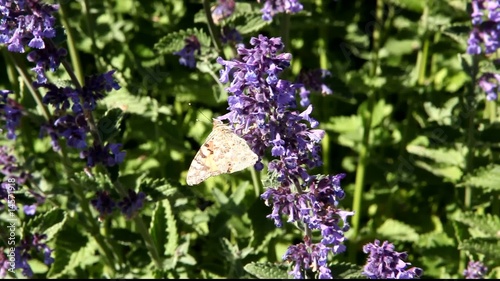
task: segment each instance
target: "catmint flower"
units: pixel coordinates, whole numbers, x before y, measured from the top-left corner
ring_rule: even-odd
[[[34,71],[37,75],[36,83],[47,83],[46,71],[50,69],[53,73],[59,68],[60,64],[67,55],[67,50],[63,48],[57,48],[50,46],[48,46],[43,49],[36,49],[30,52],[27,56],[27,60],[31,62],[35,63],[35,67],[30,70]]]
[[[87,167],[93,167],[97,164],[100,163],[106,166],[112,167],[113,166],[122,163],[125,157],[126,153],[120,150],[121,144],[107,144],[103,147],[102,145],[95,145],[87,150],[81,152],[79,157],[83,159],[86,158],[87,160]]]
[[[287,273],[291,275],[296,279],[302,279],[306,278],[310,279],[307,273],[314,272],[318,272],[318,279],[332,279],[331,271],[327,266],[327,259],[328,253],[332,250],[321,243],[311,243],[310,238],[306,236],[304,238],[305,243],[300,243],[289,247],[283,257],[283,260],[292,262],[294,265],[292,271]]]
[[[90,76],[85,78],[85,83],[82,89],[81,97],[83,100],[83,109],[94,110],[96,107],[96,101],[100,100],[104,98],[104,93],[109,92],[113,90],[117,90],[121,88],[118,83],[114,80],[113,75],[115,73],[115,69],[102,74]]]
[[[269,162],[268,170],[272,173],[277,182],[268,188],[261,196],[267,206],[272,206],[272,213],[266,217],[273,220],[277,228],[282,226],[282,216],[288,216],[287,222],[300,222],[311,230],[319,230],[323,239],[317,244],[310,243],[311,237],[305,236],[305,243],[291,246],[283,258],[292,262],[295,268],[291,274],[296,278],[303,278],[306,271],[310,269],[321,278],[331,278],[330,270],[326,266],[328,253],[336,254],[344,251],[344,232],[350,229],[346,219],[354,213],[338,209],[339,201],[345,197],[340,184],[343,174],[332,176],[310,175],[308,170],[322,165],[319,143],[326,132],[317,128],[318,122],[311,115],[313,108],[310,104],[302,111],[297,110],[297,93],[302,86],[279,78],[280,73],[290,66],[291,54],[279,52],[284,48],[280,38],[269,38],[261,35],[250,39],[251,49],[239,44],[237,48],[239,58],[227,61],[218,57],[217,62],[225,67],[220,73],[220,81],[224,83],[231,82],[230,86],[226,89],[229,93],[228,102],[230,111],[219,119],[228,119],[235,132],[244,138],[255,153],[261,158],[270,150],[271,155],[276,158]],[[262,169],[264,165],[259,161],[253,168]]]
[[[498,5],[497,1],[472,0],[472,12],[471,16],[472,20],[473,28],[469,36],[468,42],[467,53],[472,54],[480,54],[482,51],[482,46],[484,43],[484,53],[489,54],[494,53],[500,46],[500,33],[499,29],[500,19],[500,5]]]
[[[123,200],[119,202],[118,203],[119,209],[120,207],[122,213],[129,219],[131,219],[136,213],[140,208],[142,208],[146,195],[144,192],[141,192],[137,193],[129,188],[128,193],[128,197],[123,198]]]
[[[406,252],[396,252],[392,243],[385,241],[380,245],[380,240],[375,240],[374,243],[368,243],[363,248],[364,253],[370,254],[364,267],[363,274],[372,279],[412,279],[420,277],[423,272],[421,268],[414,267],[407,269],[405,268],[411,264],[404,261],[407,257]]]
[[[0,172],[7,178],[11,178],[15,179],[16,185],[23,185],[27,180],[31,178],[31,174],[22,170],[22,169],[17,162],[16,156],[9,154],[10,149],[5,146],[0,146]]]
[[[59,9],[59,5],[55,4],[46,4],[41,1],[35,0],[14,1],[10,0],[0,1],[0,11],[1,15],[0,28],[0,43],[6,44],[9,51],[23,53],[25,52],[24,46],[28,45],[29,47],[37,49],[45,49],[44,38],[52,38],[56,36],[54,28],[55,18],[52,14]]]
[[[31,195],[35,198],[36,202],[30,205],[24,205],[23,207],[23,211],[26,215],[33,216],[36,212],[37,207],[45,202],[46,197],[31,190],[28,190]]]
[[[86,119],[84,115],[84,110],[94,111],[98,101],[105,97],[104,93],[120,89],[119,84],[114,80],[113,76],[115,69],[102,74],[86,77],[84,86],[78,90],[68,86],[64,87],[59,87],[51,83],[34,83],[35,87],[48,89],[46,95],[43,97],[42,102],[52,105],[60,115],[71,107],[74,114],[66,114],[52,120],[42,126],[40,132],[40,139],[47,135],[51,138],[51,143],[54,150],[60,150],[58,139],[62,137],[66,139],[68,146],[82,150],[87,147],[86,136],[90,130]],[[92,159],[87,160],[89,166],[94,166],[96,162],[101,162],[108,166],[112,166],[123,161],[124,153],[117,150],[117,145],[110,145],[103,147],[92,148],[82,154],[85,158],[89,154]],[[111,153],[111,157],[107,156]]]
[[[232,44],[236,44],[242,42],[242,35],[235,29],[237,28],[231,28],[227,26],[224,26],[221,33],[221,42],[225,44],[231,43]]]
[[[4,252],[4,248],[0,247],[0,278],[3,279],[4,279],[6,275],[9,268],[12,268],[10,264],[9,258],[5,254]]]
[[[241,59],[226,61],[219,57],[216,61],[226,67],[220,71],[220,81],[225,84],[231,79],[231,85],[226,89],[230,94],[228,101],[230,112],[219,119],[227,119],[234,127],[237,134],[242,135],[252,149],[259,157],[263,156],[267,148],[271,147],[273,152],[280,159],[270,164],[269,171],[278,173],[278,180],[282,181],[286,178],[290,178],[292,182],[299,178],[306,181],[310,177],[306,170],[321,165],[319,141],[324,137],[324,130],[312,129],[318,126],[318,122],[310,116],[313,109],[311,105],[302,112],[296,111],[296,93],[300,86],[285,80],[278,79],[278,75],[286,68],[290,66],[291,55],[287,53],[278,54],[284,47],[280,38],[268,38],[259,34],[258,38],[253,37],[250,41],[252,48],[247,49],[243,46],[238,46],[237,51]]]
[[[19,190],[19,186],[25,183],[29,179],[30,179],[32,175],[22,170],[22,168],[18,165],[16,157],[13,155],[9,154],[9,149],[4,146],[0,146],[0,171],[4,176],[4,180],[0,185],[0,210],[5,208],[4,202],[8,203],[8,208],[13,210],[17,210],[17,206],[11,203],[9,196],[9,194],[15,191]]]
[[[233,13],[235,9],[235,1],[233,0],[218,0],[216,5],[212,7],[211,11],[211,15],[213,20],[215,24],[219,24],[222,20],[227,18],[231,16]]]
[[[42,253],[44,257],[44,262],[46,265],[50,265],[55,261],[51,256],[52,250],[46,245],[47,244],[40,242],[48,237],[45,235],[36,233],[28,238],[23,239],[20,243],[20,245],[15,247],[15,268],[22,268],[22,274],[27,277],[33,277],[33,272],[28,262],[34,255],[36,253]]]
[[[328,95],[332,94],[332,90],[328,86],[323,83],[323,79],[328,76],[331,76],[331,73],[329,71],[321,69],[317,69],[309,71],[301,70],[297,78],[296,83],[301,84],[299,96],[300,95],[301,100],[300,101],[301,106],[305,107],[310,104],[309,97],[311,90],[314,91],[320,92],[324,95]]]
[[[116,204],[107,191],[98,191],[95,197],[95,198],[90,201],[92,205],[96,210],[100,213],[99,218],[103,218],[107,215],[111,214],[116,205]]]
[[[271,21],[274,15],[278,13],[288,13],[293,14],[302,11],[303,7],[301,3],[297,0],[265,0],[264,7],[260,10],[263,14],[262,18],[266,21]],[[257,2],[261,3],[261,0],[257,0]]]
[[[486,98],[488,101],[492,101],[497,100],[498,93],[499,89],[500,79],[500,75],[493,73],[487,72],[482,74],[478,80],[478,83],[481,88],[486,94]]]
[[[43,88],[48,89],[42,100],[43,103],[52,105],[57,111],[65,111],[71,107],[74,113],[78,113],[82,112],[82,109],[79,103],[80,103],[79,92],[71,87],[68,86],[64,87],[59,87],[51,83],[39,83],[35,82],[34,85],[37,88]],[[70,100],[74,104],[71,106]]]
[[[467,267],[464,271],[463,274],[466,280],[467,279],[484,279],[484,275],[486,274],[488,269],[482,262],[478,261],[474,261],[470,260]]]
[[[12,99],[8,98],[8,95],[13,92],[9,90],[0,90],[0,117],[5,120],[7,131],[7,139],[16,139],[15,129],[19,126],[22,114],[22,106],[16,102]]]
[[[179,61],[180,64],[191,68],[195,68],[196,66],[195,53],[196,51],[199,55],[201,51],[201,46],[199,42],[197,37],[193,35],[191,35],[184,40],[186,44],[184,48],[177,52],[174,52],[174,55],[176,55],[180,56]]]

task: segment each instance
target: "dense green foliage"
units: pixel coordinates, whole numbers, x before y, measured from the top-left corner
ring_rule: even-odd
[[[33,77],[26,54],[11,53],[1,46],[0,89],[10,89],[25,111],[16,140],[8,140],[2,135],[1,144],[11,148],[23,170],[32,173],[32,178],[15,195],[19,206],[33,202],[28,190],[32,189],[48,197],[32,217],[18,211],[17,242],[28,233],[45,233],[55,261],[51,266],[43,265],[43,255],[31,259],[30,264],[37,278],[286,278],[289,267],[281,260],[288,246],[302,241],[303,233],[284,219],[283,228],[277,228],[266,216],[272,212],[259,196],[267,179],[267,166],[261,173],[251,169],[211,178],[197,186],[186,186],[186,174],[193,157],[212,128],[211,119],[227,113],[227,86],[218,82],[220,65],[216,61],[217,56],[234,57],[234,45],[213,42],[202,1],[159,1],[118,0],[114,1],[63,1],[56,16],[58,28],[56,42],[69,50],[68,61],[79,77],[113,70],[121,89],[108,93],[93,113],[102,138],[121,143],[127,156],[120,166],[87,168],[76,149],[63,146],[63,153],[54,152],[48,137],[38,138],[44,116],[22,71]],[[324,81],[334,92],[330,95],[312,94],[313,115],[327,133],[321,143],[324,164],[314,172],[325,174],[347,174],[341,183],[347,195],[339,207],[354,211],[344,253],[329,257],[329,265],[335,278],[359,278],[367,256],[362,250],[363,245],[376,239],[392,241],[398,251],[407,251],[410,264],[424,269],[423,278],[460,278],[469,260],[482,260],[488,268],[488,277],[500,277],[500,119],[498,101],[487,101],[476,82],[476,75],[485,69],[491,69],[496,54],[477,60],[465,53],[470,26],[470,1],[412,0],[342,1],[303,0],[304,10],[296,15],[276,15],[271,23],[263,21],[261,15],[262,2],[237,0],[235,13],[223,24],[234,26],[242,35],[244,45],[259,34],[282,38],[286,51],[293,55],[291,68],[281,78],[294,81],[301,69],[327,69],[333,74]],[[126,189],[144,192],[147,196],[143,208],[130,220],[117,211],[101,220],[90,202],[98,191],[107,190],[117,201]],[[182,49],[189,35],[196,35],[202,47],[194,70],[182,65],[173,53]],[[64,85],[70,78],[64,68],[47,76],[53,83]],[[0,230],[3,247],[7,247],[8,229]],[[8,224],[7,213],[0,213],[1,225]],[[23,277],[17,270],[11,277]]]

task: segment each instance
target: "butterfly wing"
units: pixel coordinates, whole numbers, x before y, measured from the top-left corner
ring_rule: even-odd
[[[200,148],[194,158],[188,171],[186,181],[188,185],[195,185],[200,183],[210,177],[226,173],[231,173],[242,170],[256,163],[259,157],[251,150],[246,141],[231,131],[228,126],[214,123],[214,129],[205,142]]]

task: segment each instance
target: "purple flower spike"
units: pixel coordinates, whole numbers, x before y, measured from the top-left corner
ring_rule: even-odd
[[[33,277],[33,272],[28,262],[32,257],[34,252],[43,253],[44,257],[44,262],[46,265],[50,265],[54,262],[54,258],[51,257],[52,250],[45,244],[40,241],[47,239],[47,235],[41,234],[36,233],[30,237],[23,239],[17,247],[15,247],[15,268],[22,268],[22,274],[27,277]]]
[[[233,0],[218,0],[216,5],[212,7],[212,11],[211,15],[213,20],[215,24],[218,24],[223,20],[231,16],[233,13],[235,9],[235,1]]]
[[[6,44],[9,51],[23,53],[25,52],[24,46],[28,45],[29,47],[37,49],[43,49],[46,47],[43,38],[51,38],[55,37],[55,33],[54,28],[55,18],[52,14],[59,9],[59,5],[55,4],[51,5],[43,3],[37,0],[26,0],[24,1],[0,1],[0,12],[1,16],[0,27],[0,44]]]
[[[174,52],[174,55],[176,55],[180,56],[179,61],[180,64],[186,66],[190,68],[195,68],[196,66],[195,53],[196,51],[199,55],[201,51],[201,46],[196,36],[192,35],[193,36],[190,36],[184,40],[186,44],[184,48],[177,52]]]
[[[363,252],[369,254],[367,262],[362,273],[371,279],[412,279],[420,277],[423,273],[422,269],[415,267],[404,269],[411,264],[404,261],[408,255],[404,252],[401,253],[394,250],[394,245],[385,240],[380,246],[380,240],[375,240],[374,243],[368,243],[363,248]]]
[[[0,278],[3,279],[4,279],[7,273],[7,272],[11,267],[9,259],[5,254],[4,252],[4,248],[0,247]]]
[[[140,208],[142,208],[146,195],[145,193],[141,192],[137,193],[134,191],[129,189],[128,193],[128,197],[122,198],[124,199],[117,204],[120,208],[122,213],[129,219],[130,219],[138,212]]]
[[[474,25],[468,40],[468,44],[467,53],[477,55],[483,52],[483,48],[482,45],[484,45],[484,53],[489,54],[494,53],[500,46],[500,30],[498,27],[500,23],[500,5],[495,1],[472,0],[472,12],[471,16],[473,27]]]
[[[484,275],[487,273],[488,269],[482,262],[478,261],[474,261],[470,260],[467,267],[464,271],[463,276],[464,274],[465,279],[484,279]]]
[[[221,33],[221,41],[226,44],[230,43],[235,44],[242,42],[242,35],[234,28],[230,28],[226,26],[224,26]]]
[[[16,139],[17,135],[16,135],[15,131],[19,125],[22,115],[22,110],[23,110],[22,106],[12,99],[7,96],[12,93],[12,91],[6,90],[0,90],[0,118],[5,121],[7,130],[7,138],[13,140],[11,139]]]
[[[332,279],[331,270],[327,266],[327,257],[331,249],[320,243],[311,243],[310,239],[306,236],[304,239],[305,243],[290,246],[287,250],[283,257],[283,260],[289,261],[294,264],[293,270],[288,273],[296,279],[303,279],[308,278],[307,274],[309,270],[319,273],[319,279]]]
[[[500,75],[494,73],[486,72],[482,74],[478,80],[479,85],[486,94],[486,98],[488,101],[492,101],[497,100],[499,90],[500,90],[499,86],[500,84]]]
[[[122,163],[125,157],[126,153],[120,150],[122,144],[106,144],[104,147],[95,145],[89,149],[81,152],[80,154],[80,158],[87,158],[87,167],[93,167],[97,164],[100,163],[106,166],[111,167],[118,164]]]
[[[328,95],[332,94],[332,90],[327,86],[323,83],[323,79],[328,76],[331,76],[331,73],[329,71],[321,69],[314,69],[316,70],[307,71],[301,70],[297,79],[296,83],[301,84],[300,91],[300,96],[301,100],[300,102],[301,106],[305,107],[309,105],[309,97],[311,90],[313,91],[320,92],[324,95]]]
[[[336,254],[344,251],[345,232],[350,228],[347,219],[354,212],[343,211],[337,207],[344,194],[339,182],[345,175],[330,176],[310,175],[308,170],[322,165],[320,143],[325,133],[322,129],[315,129],[319,124],[311,115],[314,106],[308,104],[305,110],[298,110],[297,101],[299,89],[305,85],[313,90],[322,89],[322,82],[305,75],[301,84],[295,84],[279,78],[280,74],[290,66],[291,55],[287,53],[279,53],[285,48],[280,38],[270,38],[260,35],[250,39],[251,48],[240,45],[236,48],[240,59],[224,60],[218,57],[217,62],[225,67],[220,72],[220,81],[231,85],[226,89],[229,93],[228,102],[230,111],[219,119],[227,119],[234,129],[235,133],[242,136],[260,159],[268,152],[275,158],[269,162],[268,170],[274,177],[275,181],[261,196],[267,206],[272,206],[272,212],[268,216],[278,228],[283,225],[283,216],[287,216],[287,222],[298,222],[310,230],[319,230],[322,237],[320,243],[312,244],[310,236],[304,236],[305,243],[291,246],[283,258],[293,263],[294,269],[290,274],[297,278],[304,278],[310,268],[318,278],[331,278],[331,271],[326,265],[328,253]],[[262,170],[263,164],[259,161],[254,167]]]
[[[301,3],[297,0],[265,0],[264,7],[260,10],[263,14],[262,19],[266,21],[271,21],[276,14],[281,13],[286,13],[293,14],[302,11],[303,7]],[[258,0],[259,4],[262,0]]]
[[[101,219],[108,215],[112,213],[114,208],[115,208],[116,204],[113,200],[109,195],[110,194],[106,191],[98,191],[95,198],[91,200],[91,203],[94,207],[100,214]]]

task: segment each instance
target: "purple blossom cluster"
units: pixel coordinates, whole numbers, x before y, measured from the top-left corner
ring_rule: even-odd
[[[44,262],[46,265],[50,265],[54,262],[54,258],[51,257],[52,251],[46,244],[41,241],[47,239],[47,236],[44,234],[40,234],[36,233],[24,239],[20,243],[20,245],[15,247],[15,269],[22,269],[22,274],[27,277],[33,277],[33,272],[28,262],[37,253],[42,253],[44,257]]]
[[[36,0],[13,1],[11,0],[0,0],[0,12],[2,16],[0,22],[0,44],[6,44],[9,52],[13,52],[24,53],[26,45],[32,48],[39,49],[44,49],[46,45],[43,38],[52,38],[57,35],[54,29],[55,17],[51,14],[59,9],[59,4],[46,4]]]
[[[260,10],[263,14],[262,19],[266,21],[271,21],[276,14],[281,13],[288,13],[293,14],[302,11],[303,7],[301,3],[297,0],[265,0],[264,7]],[[257,0],[257,2],[261,3],[261,0]]]
[[[19,126],[22,115],[22,106],[20,105],[12,99],[7,96],[12,93],[12,91],[6,90],[0,90],[0,118],[5,121],[5,126],[7,129],[7,139],[16,139],[16,135],[15,130]]]
[[[0,209],[3,209],[5,204],[1,201],[7,200],[8,196],[8,189],[13,187],[14,191],[18,190],[20,185],[23,185],[27,180],[31,179],[31,174],[24,171],[18,162],[15,156],[10,154],[9,149],[5,146],[0,146],[0,173],[3,174],[5,179],[13,179],[10,181],[4,180],[0,186]]]
[[[473,29],[469,36],[468,43],[467,53],[472,54],[479,54],[483,52],[482,45],[484,45],[484,52],[488,54],[494,53],[500,46],[500,35],[499,31],[500,15],[500,5],[499,1],[493,0],[472,0],[472,14],[471,14]]]
[[[221,42],[225,44],[232,44],[234,45],[242,42],[242,36],[238,31],[236,28],[231,28],[227,26],[225,26],[222,28],[221,35]]]
[[[500,2],[496,0],[472,0],[472,13],[471,15],[473,27],[468,40],[467,54],[478,55],[482,53],[489,54],[495,53],[500,47]],[[489,101],[497,100],[498,86],[500,82],[500,76],[497,74],[489,72],[485,72],[478,78],[479,85],[486,94],[486,99]]]
[[[497,100],[500,82],[500,74],[490,73],[491,72],[486,72],[482,74],[478,80],[478,83],[481,88],[486,94],[486,98],[488,101],[492,101]]]
[[[223,20],[231,16],[233,13],[235,9],[235,0],[218,0],[216,5],[212,7],[211,11],[211,15],[213,20],[215,24],[218,24]]]
[[[56,36],[54,28],[55,19],[52,14],[58,10],[59,6],[43,4],[38,0],[12,1],[2,0],[0,4],[0,10],[2,17],[0,24],[0,42],[7,45],[9,51],[24,53],[26,45],[34,49],[28,55],[28,60],[37,65],[32,69],[36,74],[38,79],[33,83],[35,88],[48,90],[41,102],[52,105],[55,109],[54,116],[40,128],[40,137],[49,136],[54,150],[60,150],[59,139],[65,138],[68,146],[80,150],[80,156],[87,159],[87,165],[91,167],[98,163],[108,166],[113,166],[123,161],[125,153],[117,150],[121,145],[110,143],[106,144],[94,143],[92,147],[88,148],[87,137],[90,131],[87,117],[96,107],[97,101],[103,98],[106,92],[121,88],[113,78],[114,69],[103,74],[86,77],[83,87],[59,87],[47,81],[45,73],[49,70],[55,71],[67,54],[65,49],[56,47],[50,39]],[[19,123],[21,112],[19,106],[7,97],[8,91],[2,91],[0,101],[0,113],[7,123],[8,133],[8,138],[15,138],[15,128]],[[72,113],[67,111],[71,108]]]
[[[0,22],[0,44],[6,44],[9,51],[13,52],[24,53],[26,46],[34,49],[26,56],[30,62],[34,62],[36,66],[32,69],[37,75],[37,81],[41,83],[45,83],[47,79],[45,73],[48,70],[54,71],[58,68],[61,60],[66,56],[67,52],[64,48],[58,49],[51,44],[46,42],[45,40],[55,37],[56,33],[54,28],[55,18],[52,14],[60,9],[58,4],[45,4],[38,0],[12,1],[14,0],[0,0],[0,12],[2,15]]]
[[[123,214],[130,220],[142,207],[147,194],[143,192],[136,193],[135,191],[128,189],[128,196],[124,197],[122,200],[117,203],[111,198],[110,194],[106,191],[98,191],[94,199],[91,200],[91,203],[94,207],[99,213],[99,217],[101,220],[106,216],[112,213],[116,206],[118,206]]]
[[[485,274],[487,273],[488,269],[482,262],[478,261],[474,261],[470,260],[467,267],[464,271],[463,274],[466,280],[467,279],[484,279]]]
[[[201,50],[201,45],[198,40],[198,38],[194,35],[192,35],[184,39],[185,44],[184,48],[172,54],[180,56],[179,61],[180,64],[186,66],[190,68],[195,68],[196,66],[195,53],[196,53],[200,54]]]
[[[6,275],[8,270],[12,267],[10,263],[9,259],[5,253],[4,252],[4,248],[0,247],[0,278],[3,279],[4,279]]]
[[[423,272],[421,268],[415,267],[407,269],[405,268],[411,264],[403,261],[407,259],[407,254],[404,252],[398,252],[394,250],[394,245],[388,241],[384,241],[381,246],[379,240],[375,240],[374,243],[368,243],[363,248],[364,253],[369,254],[366,265],[364,267],[363,274],[372,279],[412,279],[420,277]]]
[[[282,215],[288,215],[288,222],[302,222],[305,228],[320,231],[322,238],[318,245],[311,242],[312,237],[306,236],[303,243],[289,247],[283,259],[294,262],[294,270],[290,273],[297,278],[302,278],[310,267],[322,277],[331,277],[330,272],[326,265],[327,255],[331,252],[335,254],[346,250],[342,244],[345,239],[344,234],[349,228],[347,217],[352,216],[353,212],[342,211],[337,207],[344,194],[340,184],[343,174],[332,176],[310,175],[308,170],[322,165],[319,144],[325,132],[316,128],[319,123],[310,116],[313,108],[310,104],[303,112],[297,109],[297,93],[305,84],[292,83],[278,78],[281,72],[290,66],[291,55],[287,53],[280,53],[284,47],[280,38],[270,38],[260,35],[249,40],[252,47],[247,49],[242,44],[236,48],[240,59],[224,60],[218,57],[217,62],[225,67],[220,73],[221,83],[232,82],[226,90],[231,94],[228,98],[229,112],[219,119],[227,119],[237,134],[242,136],[261,160],[268,149],[274,158],[267,168],[277,180],[277,184],[268,188],[261,196],[268,206],[273,205],[272,213],[267,217],[274,220],[276,227],[282,227]],[[257,170],[263,170],[263,165],[260,161],[254,165]],[[305,261],[305,257],[311,258]]]
[[[300,94],[300,102],[301,106],[305,107],[310,104],[309,97],[312,91],[310,90],[320,92],[324,95],[328,95],[332,94],[332,90],[325,84],[323,83],[323,79],[332,74],[329,71],[321,69],[316,69],[308,71],[302,70],[301,71],[296,79],[296,83],[301,84],[300,91],[299,96]]]

